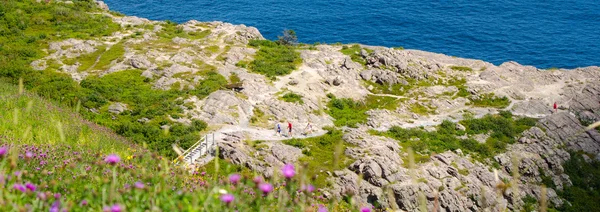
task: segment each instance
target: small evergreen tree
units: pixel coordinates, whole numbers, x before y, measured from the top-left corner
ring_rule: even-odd
[[[284,30],[283,32],[283,36],[278,36],[279,41],[278,39],[277,43],[283,45],[295,45],[299,42],[298,41],[296,34],[294,30]]]

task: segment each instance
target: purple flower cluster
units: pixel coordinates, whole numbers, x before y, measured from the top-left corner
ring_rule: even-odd
[[[120,157],[115,154],[111,154],[106,157],[104,161],[109,164],[111,165],[115,165],[116,164],[120,161]]]
[[[14,153],[19,155],[18,160],[19,168],[6,172],[8,175],[0,175],[0,184],[6,184],[10,186],[8,192],[36,199],[45,205],[45,210],[56,211],[68,211],[75,207],[84,207],[90,209],[99,207],[108,212],[120,212],[126,209],[133,210],[132,205],[139,204],[127,196],[143,195],[146,200],[150,194],[158,192],[166,192],[175,199],[182,199],[189,195],[201,195],[210,194],[213,188],[222,188],[220,196],[214,200],[214,204],[221,204],[232,209],[244,211],[247,201],[257,201],[261,204],[271,205],[273,201],[289,200],[287,207],[294,207],[301,201],[308,201],[307,204],[312,205],[309,211],[328,212],[328,208],[320,203],[328,202],[314,186],[300,178],[299,172],[294,164],[285,164],[273,179],[260,176],[248,177],[235,173],[214,181],[212,176],[201,169],[193,170],[194,174],[190,175],[188,170],[168,167],[154,161],[161,161],[158,156],[147,154],[122,155],[126,160],[115,154],[99,154],[89,150],[84,150],[57,145],[40,147],[24,145],[4,145],[0,144],[0,161],[13,159],[7,155]],[[76,192],[87,192],[87,181],[93,186],[100,185],[115,190],[109,191],[122,197],[110,200],[111,204],[102,206],[106,202],[100,202],[96,194],[86,195],[72,195]],[[112,186],[114,181],[121,186]],[[159,180],[164,181],[159,184],[153,184]],[[361,211],[372,209],[364,207]],[[133,161],[129,158],[140,158]]]
[[[295,176],[296,173],[295,168],[293,164],[287,164],[283,166],[281,170],[284,177],[288,179],[290,179]]]

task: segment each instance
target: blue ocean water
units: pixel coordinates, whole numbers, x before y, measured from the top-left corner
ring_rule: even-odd
[[[552,67],[571,68],[595,65],[600,66],[600,1],[596,0],[519,0],[452,0],[448,1],[434,0],[368,0],[322,0],[318,1],[300,0],[222,0],[218,1],[198,0],[105,0],[111,9],[130,15],[143,17],[153,20],[172,20],[178,22],[183,22],[193,19],[201,21],[211,21],[215,20],[257,27],[267,39],[275,39],[285,29],[292,29],[296,31],[300,41],[306,43],[355,43],[425,50],[461,57],[481,59],[498,65],[507,61],[516,61],[523,64],[546,68]]]

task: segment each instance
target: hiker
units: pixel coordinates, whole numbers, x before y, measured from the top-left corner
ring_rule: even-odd
[[[307,125],[304,130],[305,131],[305,135],[307,135],[311,134],[313,129],[312,130],[312,125],[310,121],[307,123]]]
[[[277,123],[276,126],[276,135],[281,136],[281,128],[280,123]]]
[[[287,127],[289,131],[288,132],[288,136],[290,137],[294,136],[292,134],[292,124],[289,120],[288,123],[288,127]]]
[[[556,114],[557,110],[557,104],[558,103],[554,102],[553,108]]]

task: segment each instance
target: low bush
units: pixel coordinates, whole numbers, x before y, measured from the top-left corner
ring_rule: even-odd
[[[190,127],[170,122],[166,116],[183,113],[181,107],[177,105],[175,99],[181,96],[194,95],[203,98],[224,86],[228,82],[223,76],[214,72],[209,72],[204,80],[200,81],[194,90],[185,91],[173,90],[164,91],[152,89],[152,85],[146,82],[146,78],[142,77],[140,70],[127,70],[106,75],[102,77],[89,77],[81,82],[80,94],[82,105],[87,108],[101,108],[101,113],[97,114],[86,110],[82,111],[86,117],[96,122],[113,129],[119,134],[130,138],[137,143],[146,143],[150,149],[157,151],[166,156],[171,157],[175,156],[170,146],[171,142],[178,144],[183,148],[188,148],[200,138],[199,132],[208,126],[204,123],[196,119]],[[111,115],[105,111],[110,102],[121,102],[128,105],[128,112],[117,115]],[[162,125],[171,125],[169,134],[163,134]],[[136,120],[147,118],[153,120],[147,123],[141,123]]]
[[[287,93],[281,97],[282,100],[286,102],[293,102],[302,104],[304,103],[302,99],[303,97],[302,95],[291,92],[289,92]]]
[[[573,212],[586,211],[600,211],[600,202],[595,200],[600,200],[600,162],[596,160],[593,160],[588,163],[584,158],[583,153],[570,152],[571,158],[563,164],[566,173],[573,184],[572,186],[566,186],[562,191],[558,192],[559,196],[563,198],[569,202],[569,204],[564,204],[561,208],[557,208],[561,211]]]
[[[418,152],[427,154],[434,153],[440,153],[449,150],[453,150],[460,149],[467,153],[473,153],[475,157],[482,159],[485,158],[490,158],[497,154],[505,151],[507,145],[515,142],[517,135],[528,129],[536,124],[535,119],[527,118],[514,119],[511,114],[507,117],[497,115],[487,115],[480,119],[470,119],[459,122],[465,126],[466,131],[460,131],[456,130],[456,124],[446,120],[438,126],[436,131],[429,132],[421,128],[416,128],[406,129],[399,127],[392,127],[386,132],[382,132],[372,131],[372,133],[393,138],[399,141],[404,147],[409,147]],[[456,137],[465,134],[472,135],[484,133],[491,132],[491,135],[485,143],[480,143],[472,138],[462,139]]]
[[[250,70],[264,75],[270,77],[280,76],[289,74],[299,66],[302,62],[302,60],[299,53],[295,51],[294,47],[282,45],[266,40],[254,40],[249,42],[249,46],[255,47],[259,49],[255,56],[254,60],[247,65]]]
[[[403,100],[392,97],[383,97],[370,95],[362,102],[357,102],[351,99],[347,98],[339,99],[334,96],[330,94],[327,96],[331,99],[329,100],[327,113],[335,119],[334,124],[337,126],[341,126],[358,127],[358,124],[362,124],[366,123],[368,116],[366,113],[368,110],[375,109],[384,109],[393,110],[398,107],[398,103]]]
[[[453,66],[449,67],[453,70],[460,71],[470,72],[474,70],[473,69],[469,67],[463,66]]]
[[[430,108],[422,104],[418,103],[415,103],[411,105],[409,109],[410,109],[410,111],[416,114],[423,115],[427,115],[435,113],[435,109]]]
[[[473,105],[479,107],[488,107],[501,108],[505,108],[510,105],[510,100],[505,96],[501,97],[497,97],[492,93],[486,93],[488,94],[484,94],[477,96],[479,97],[471,97],[470,100]]]

